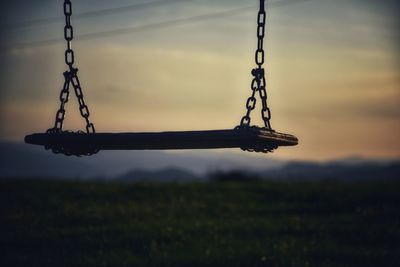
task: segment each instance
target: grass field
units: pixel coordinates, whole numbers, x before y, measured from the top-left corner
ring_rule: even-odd
[[[0,182],[1,211],[1,253],[0,266],[205,266],[400,266],[400,182],[352,184],[320,182],[308,183],[280,183],[276,182],[157,184],[129,184],[4,180]]]

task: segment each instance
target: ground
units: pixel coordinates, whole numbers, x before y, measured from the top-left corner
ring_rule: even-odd
[[[75,182],[40,180],[8,180],[0,181],[1,215],[0,222],[1,266],[210,266],[400,266],[400,182],[337,183],[331,182],[222,182],[169,184],[145,183],[130,184],[98,182]]]

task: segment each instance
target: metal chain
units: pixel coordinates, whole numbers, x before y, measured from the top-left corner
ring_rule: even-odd
[[[65,0],[63,6],[65,18],[64,37],[67,43],[67,48],[65,51],[65,62],[69,69],[69,70],[63,73],[65,80],[63,88],[60,94],[60,105],[59,109],[56,114],[56,116],[54,128],[47,130],[51,133],[58,132],[62,132],[62,129],[65,116],[65,105],[68,101],[70,92],[69,93],[69,88],[71,84],[74,88],[78,101],[81,116],[85,119],[86,123],[86,133],[95,133],[95,129],[94,124],[90,122],[89,118],[90,114],[88,107],[85,102],[82,90],[79,79],[77,75],[78,69],[73,67],[74,61],[75,61],[74,52],[72,49],[73,32],[73,28],[71,24],[72,8],[72,4],[70,0]]]
[[[56,114],[55,125],[53,129],[49,130],[53,132],[62,131],[63,124],[66,110],[65,109],[65,104],[69,101],[69,97],[70,76],[68,71],[67,71],[63,73],[65,81],[59,97],[60,101],[60,107]]]
[[[264,124],[267,129],[272,130],[270,122],[271,116],[270,110],[267,105],[266,81],[265,76],[265,71],[263,67],[265,60],[264,44],[265,28],[266,19],[265,4],[265,0],[260,0],[260,9],[258,13],[257,22],[258,25],[257,28],[258,46],[255,55],[255,61],[257,66],[258,67],[252,70],[253,79],[251,83],[251,88],[252,92],[251,96],[247,99],[246,106],[247,110],[246,115],[242,117],[240,127],[249,127],[251,119],[250,116],[251,112],[255,109],[256,104],[256,100],[255,95],[258,90],[261,101],[262,107],[261,114]]]
[[[65,63],[69,66],[70,70],[73,68],[74,60],[74,52],[72,49],[73,32],[73,28],[71,24],[72,8],[72,4],[70,0],[65,0],[64,3],[64,10],[65,20],[64,33],[64,37],[67,42],[67,48],[65,52]]]
[[[66,111],[65,106],[69,99],[70,92],[69,90],[71,83],[73,87],[78,100],[80,112],[81,116],[86,120],[86,133],[95,133],[95,129],[93,123],[91,123],[89,119],[90,113],[88,107],[85,102],[79,79],[77,75],[78,69],[73,67],[75,59],[71,43],[73,39],[73,28],[71,24],[72,8],[72,4],[70,0],[65,0],[63,7],[65,18],[64,37],[67,43],[67,47],[65,51],[65,62],[69,69],[63,73],[65,81],[59,97],[60,101],[60,106],[56,114],[55,124],[53,128],[47,130],[47,133],[54,134],[62,134],[66,135],[73,134],[85,134],[82,130],[75,133],[68,131],[63,131],[63,125]],[[91,147],[73,147],[65,146],[62,144],[53,144],[49,146],[45,149],[50,149],[55,153],[61,153],[69,156],[72,155],[80,156],[87,155],[92,155],[98,152],[98,149]]]
[[[85,102],[82,90],[79,79],[77,75],[77,73],[78,69],[73,69],[71,72],[71,82],[74,88],[75,92],[75,94],[78,100],[80,113],[83,118],[85,119],[86,123],[86,132],[89,133],[95,133],[95,131],[94,124],[90,122],[89,118],[90,114],[88,107]]]

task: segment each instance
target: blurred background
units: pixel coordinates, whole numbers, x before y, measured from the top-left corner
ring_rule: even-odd
[[[398,266],[399,217],[397,207],[400,171],[400,105],[399,0],[267,0],[266,62],[268,103],[272,112],[272,128],[299,137],[299,146],[280,148],[272,154],[248,153],[233,149],[206,151],[103,151],[91,157],[78,158],[52,154],[42,148],[23,144],[24,135],[45,131],[53,126],[65,69],[62,0],[7,0],[1,2],[0,31],[0,150],[1,206],[4,216],[1,244],[9,248],[4,266],[24,266],[32,260],[42,266],[110,266],[116,265],[179,266],[359,266]],[[92,119],[98,132],[123,132],[222,129],[233,129],[245,113],[246,98],[250,95],[251,70],[255,65],[257,0],[77,0],[73,3],[73,17],[75,62]],[[85,128],[75,98],[72,94],[67,109],[65,129],[77,130]],[[98,184],[98,181],[136,182],[140,184]],[[256,106],[252,122],[262,125]],[[161,182],[191,182],[184,185],[148,183]],[[71,183],[64,180],[85,180],[89,184]],[[61,177],[63,182],[54,184],[47,180]],[[193,236],[199,242],[187,241],[187,236]],[[206,187],[202,181],[214,181]],[[241,184],[252,180],[256,185]]]

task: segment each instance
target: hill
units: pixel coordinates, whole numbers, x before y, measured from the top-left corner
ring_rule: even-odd
[[[0,142],[0,177],[26,177],[78,178],[85,179],[95,178],[108,179],[112,179],[131,171],[154,172],[166,169],[180,169],[191,173],[196,176],[204,176],[210,171],[215,169],[226,171],[237,168],[256,170],[260,171],[281,166],[285,162],[262,156],[257,157],[247,153],[231,153],[233,150],[217,151],[198,151],[194,152],[190,151],[180,152],[173,151],[168,152],[160,151],[103,151],[91,157],[67,157],[63,155],[57,155],[45,150],[41,147],[23,144]]]

